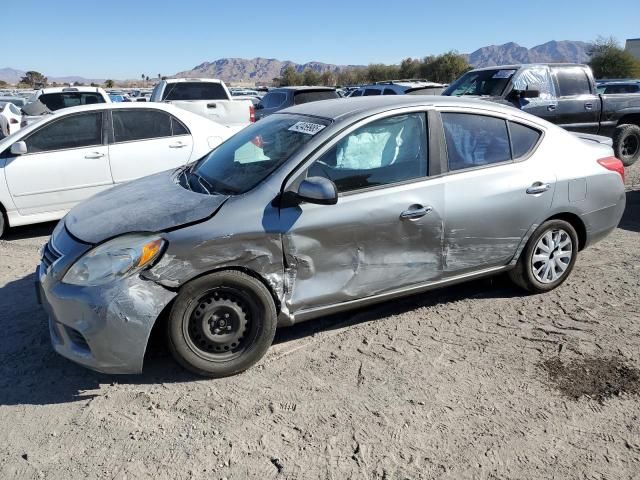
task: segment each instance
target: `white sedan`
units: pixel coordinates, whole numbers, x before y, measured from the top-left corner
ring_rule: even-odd
[[[99,192],[121,183],[186,164],[199,159],[240,129],[221,125],[182,109],[169,105],[153,103],[111,103],[68,108],[60,110],[0,141],[0,236],[9,227],[61,219],[75,204]]]
[[[0,137],[4,136],[8,136],[20,129],[22,115],[19,108],[12,103],[7,101],[0,101]]]

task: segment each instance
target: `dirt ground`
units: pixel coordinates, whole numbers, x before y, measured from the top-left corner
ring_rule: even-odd
[[[0,479],[202,479],[420,479],[424,478],[535,479],[549,478],[610,479],[640,478],[640,398],[636,396],[640,353],[640,165],[627,170],[627,211],[619,228],[604,241],[581,253],[571,278],[560,288],[546,295],[525,296],[501,276],[424,294],[282,330],[263,362],[242,375],[222,380],[202,380],[186,373],[161,349],[153,349],[141,376],[106,376],[86,370],[54,354],[50,346],[45,316],[36,303],[33,282],[38,250],[54,227],[50,224],[13,230],[0,246]],[[584,382],[584,388],[575,390],[575,382]]]

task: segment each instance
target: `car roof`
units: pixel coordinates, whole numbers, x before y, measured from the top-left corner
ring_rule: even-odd
[[[286,91],[306,91],[304,90],[313,91],[333,91],[337,90],[333,87],[317,86],[289,86],[285,87],[281,87],[270,89],[269,92]]]
[[[108,109],[136,109],[151,108],[174,112],[179,108],[169,104],[154,102],[121,102],[119,103],[101,103],[63,108],[55,111],[52,115],[56,115],[59,113],[67,114],[72,113],[79,113],[88,111],[92,111]]]
[[[67,92],[100,92],[103,90],[99,87],[81,86],[74,86],[70,87],[49,87],[38,90],[40,94],[58,93]]]
[[[516,70],[525,67],[539,66],[558,67],[584,67],[587,65],[575,63],[525,63],[523,64],[514,64],[500,65],[490,66],[478,68],[474,68],[472,71],[498,70],[503,69],[512,69]]]
[[[219,83],[223,83],[222,80],[215,78],[188,78],[184,77],[186,78],[174,78],[163,80],[167,83],[171,83],[192,82],[202,82]]]
[[[275,113],[279,114],[294,113],[322,117],[336,121],[355,116],[366,116],[386,111],[395,107],[399,108],[413,106],[422,106],[426,107],[435,106],[470,107],[510,114],[519,112],[514,107],[504,106],[484,100],[430,95],[393,96],[374,96],[333,99],[307,103],[287,108]]]

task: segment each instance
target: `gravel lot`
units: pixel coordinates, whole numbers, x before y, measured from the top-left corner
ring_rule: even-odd
[[[262,479],[541,478],[620,479],[640,477],[640,400],[632,391],[638,390],[640,359],[640,164],[628,170],[627,212],[620,226],[611,237],[582,253],[569,281],[548,295],[524,296],[502,277],[478,281],[282,330],[264,361],[244,374],[223,380],[198,380],[176,366],[163,348],[152,349],[143,376],[108,376],[90,372],[55,355],[50,347],[44,315],[36,303],[33,284],[39,249],[54,225],[15,229],[0,246],[0,479],[73,479],[96,478],[121,479],[257,478]],[[581,389],[567,391],[567,384]]]

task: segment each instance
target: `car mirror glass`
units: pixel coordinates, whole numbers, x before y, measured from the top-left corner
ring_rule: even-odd
[[[303,201],[310,203],[326,205],[332,205],[337,203],[338,198],[337,189],[334,183],[325,177],[309,177],[302,181],[299,186],[296,195],[297,199]]]

